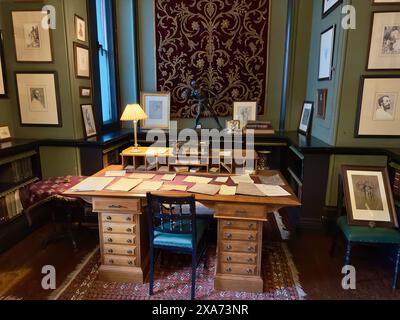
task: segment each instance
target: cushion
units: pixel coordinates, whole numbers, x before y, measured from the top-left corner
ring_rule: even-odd
[[[164,233],[156,231],[154,233],[154,245],[156,246],[173,247],[187,249],[192,249],[192,234],[178,234]],[[203,236],[207,228],[207,224],[204,220],[198,219],[196,225],[197,223],[197,244],[199,243]]]
[[[343,232],[347,240],[353,242],[375,243],[380,244],[400,244],[400,233],[397,229],[383,228],[372,228],[360,226],[350,226],[348,223],[347,217],[343,216],[338,219],[338,225]]]

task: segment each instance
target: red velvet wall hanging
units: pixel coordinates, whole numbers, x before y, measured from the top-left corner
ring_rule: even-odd
[[[209,91],[217,97],[214,107],[218,115],[222,117],[232,115],[233,101],[258,101],[260,115],[264,113],[266,91],[269,13],[269,0],[155,0],[157,87],[158,91],[171,92],[171,118],[194,118],[197,114],[197,102],[192,99],[187,100],[184,96],[185,90],[190,87],[190,82],[195,79],[202,88]],[[206,117],[211,115],[206,113]]]

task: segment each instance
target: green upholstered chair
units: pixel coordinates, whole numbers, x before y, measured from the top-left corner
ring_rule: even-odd
[[[372,228],[360,226],[353,226],[349,225],[347,216],[343,216],[344,208],[344,197],[342,180],[340,178],[339,185],[338,210],[337,231],[335,235],[331,251],[331,255],[334,256],[336,245],[340,231],[344,236],[347,243],[345,258],[345,265],[351,265],[351,255],[353,246],[358,245],[386,245],[394,247],[396,251],[395,254],[395,261],[393,285],[392,284],[393,289],[397,289],[398,278],[400,263],[400,233],[397,229],[383,228]]]
[[[191,299],[195,300],[195,293],[196,271],[198,264],[202,256],[205,255],[207,246],[207,234],[208,224],[207,220],[198,218],[196,214],[196,203],[194,197],[166,197],[153,195],[148,192],[147,197],[148,204],[146,209],[149,223],[150,247],[150,288],[149,293],[153,296],[154,284],[155,249],[171,251],[181,254],[190,254],[192,257],[192,282]]]

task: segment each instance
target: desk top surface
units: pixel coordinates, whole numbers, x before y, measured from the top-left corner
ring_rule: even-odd
[[[285,183],[284,189],[289,192],[292,196],[278,197],[269,197],[247,196],[238,195],[232,196],[224,196],[219,194],[212,196],[200,194],[194,194],[196,201],[203,202],[213,202],[247,204],[266,205],[282,207],[290,207],[301,206],[300,200],[295,196],[293,191],[279,171],[265,171],[261,172],[260,176],[273,176],[279,174]],[[77,192],[69,190],[64,193],[65,196],[80,197],[99,197],[122,198],[145,198],[147,194],[141,193],[136,193],[132,191],[128,192],[117,192],[104,190],[100,191]],[[177,181],[171,182],[167,182],[167,184],[184,184],[191,188],[194,184],[181,182],[184,178],[190,176],[196,176],[212,178],[225,177],[235,176],[234,175],[224,174],[225,175],[200,173],[196,174],[192,173],[177,173]],[[123,166],[109,166],[93,176],[95,177],[104,177],[107,171],[112,171],[123,170]],[[183,196],[192,195],[191,193],[185,192],[157,191],[153,193],[168,196]],[[164,172],[148,172],[156,175],[151,181],[160,181],[162,177],[167,173]],[[214,181],[210,184],[223,185],[222,183],[215,183]],[[258,176],[253,176],[251,177],[257,179]],[[121,178],[115,178],[115,182]],[[140,174],[144,172],[136,172]]]

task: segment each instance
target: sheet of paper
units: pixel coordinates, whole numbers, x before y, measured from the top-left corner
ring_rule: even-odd
[[[161,166],[158,171],[161,172],[168,172],[169,170],[168,166]]]
[[[86,179],[77,185],[71,188],[71,190],[78,192],[95,191],[100,191],[104,190],[105,187],[114,181],[114,178],[105,177],[91,177]]]
[[[271,177],[265,176],[259,176],[259,178],[262,183],[263,184],[267,185],[284,186],[285,184],[285,183],[280,176],[280,175],[276,174],[278,175],[270,176]]]
[[[263,193],[267,196],[272,197],[277,197],[290,196],[291,194],[281,187],[280,186],[262,185],[264,184],[258,185],[257,183],[256,187]]]
[[[215,181],[215,182],[220,183],[227,183],[229,179],[229,177],[218,177],[220,178],[216,178]]]
[[[184,192],[186,191],[188,187],[184,185],[163,185],[161,189],[161,191],[180,191]]]
[[[106,177],[124,177],[126,174],[126,170],[122,170],[120,171],[106,171],[105,176]]]
[[[235,184],[246,183],[250,184],[254,184],[254,182],[252,178],[251,178],[249,174],[245,174],[247,175],[233,176],[231,178]]]
[[[106,188],[107,190],[114,191],[128,192],[143,182],[143,180],[141,179],[128,179],[124,178],[122,179],[110,186]]]
[[[162,187],[163,183],[162,181],[158,182],[150,181],[145,181],[143,182],[132,191],[137,192],[148,192],[157,191]]]
[[[134,173],[130,175],[129,178],[134,179],[139,179],[148,180],[152,179],[157,175],[153,174],[139,173]]]
[[[176,174],[167,174],[163,176],[162,179],[164,181],[172,181],[176,178]]]
[[[211,178],[200,177],[192,176],[188,176],[184,181],[188,183],[208,184],[214,179]]]
[[[234,187],[231,187],[223,185],[222,187],[221,185],[221,188],[219,192],[220,195],[231,196],[237,195],[236,194],[236,192],[237,188],[233,186]]]
[[[253,184],[249,183],[239,183],[238,187],[237,188],[236,194],[240,195],[251,196],[265,197],[266,195],[258,188],[256,186],[253,182]]]
[[[190,189],[188,191],[192,193],[195,193],[209,195],[213,196],[217,194],[220,190],[221,186],[206,184],[204,184],[198,183]]]

